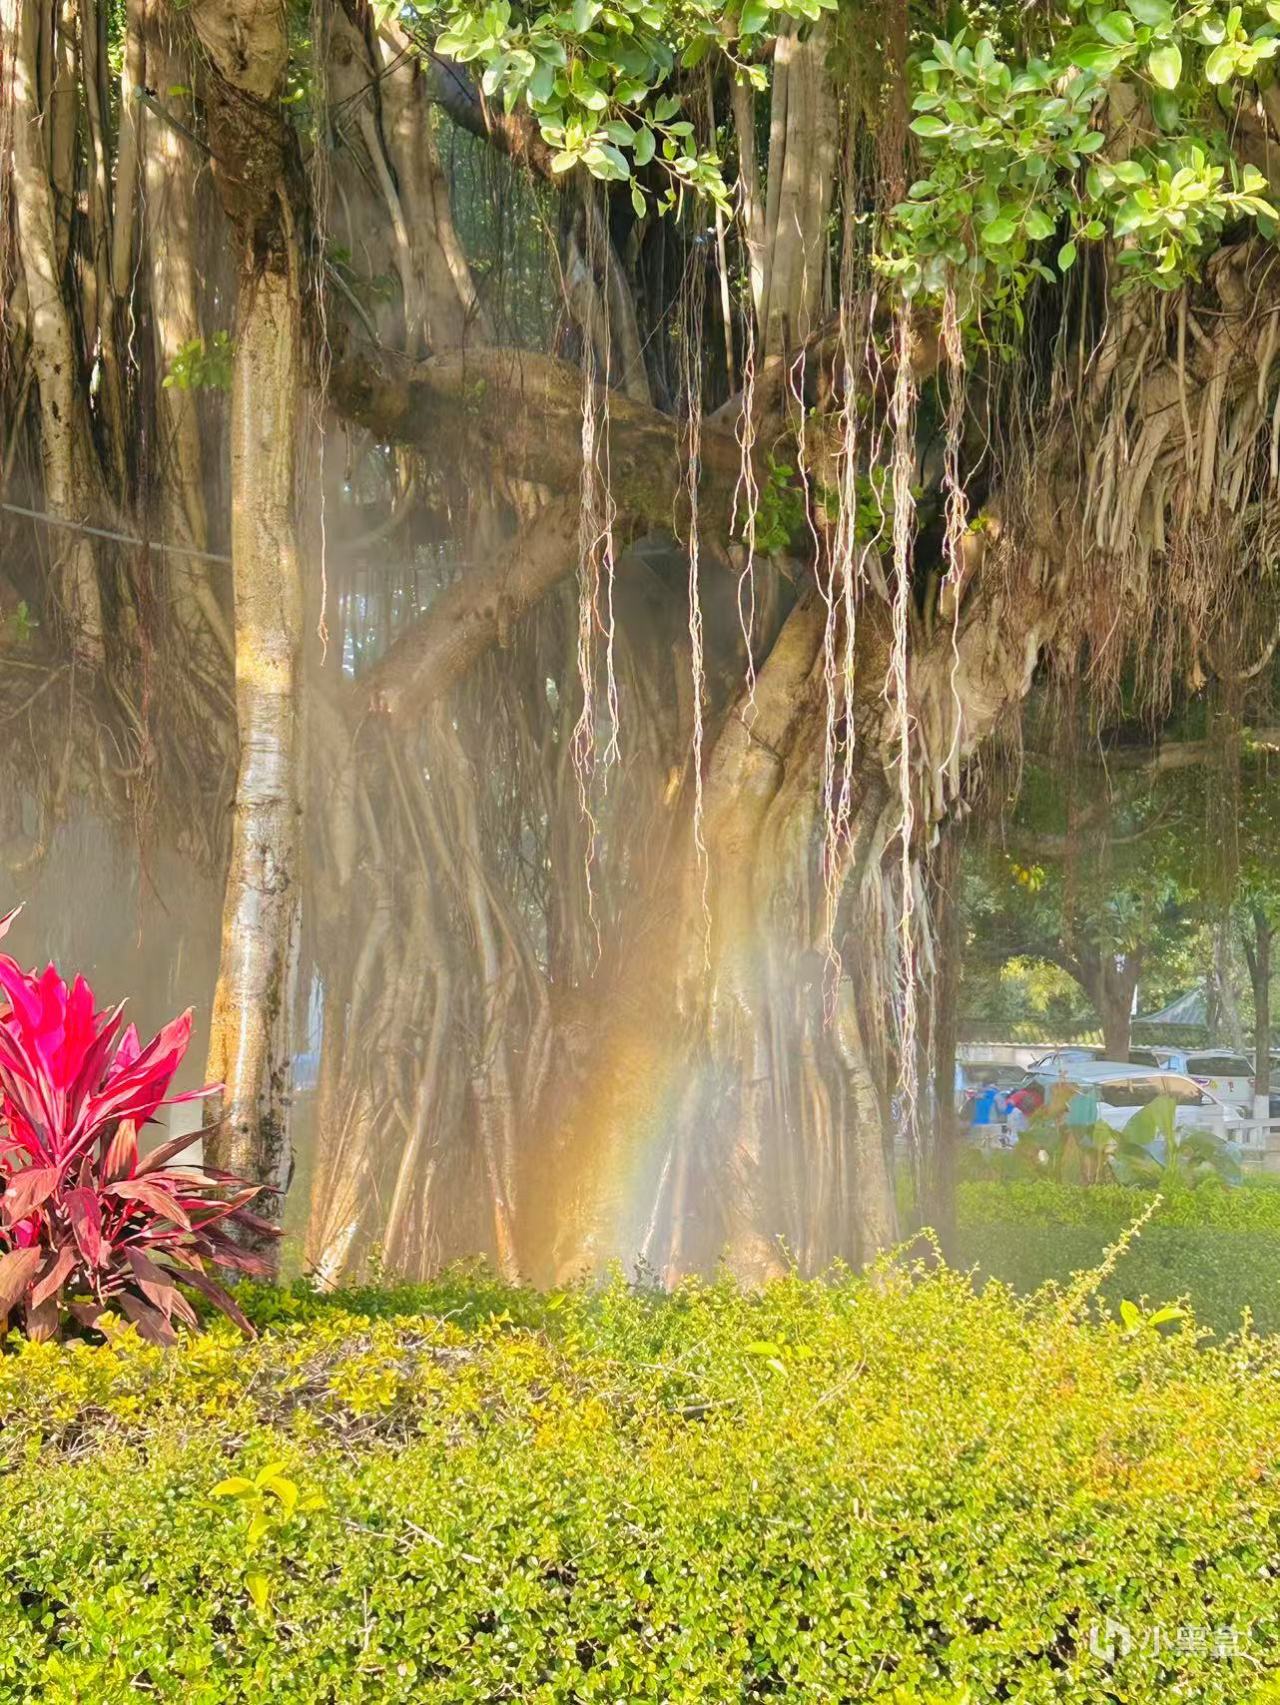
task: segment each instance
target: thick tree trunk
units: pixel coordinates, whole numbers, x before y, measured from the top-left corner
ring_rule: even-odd
[[[40,403],[44,503],[50,514],[72,523],[100,524],[99,492],[71,324],[61,288],[63,247],[41,115],[45,99],[55,122],[54,165],[59,164],[67,95],[72,98],[72,133],[74,137],[74,91],[68,85],[55,104],[39,80],[41,23],[50,23],[44,6],[29,0],[3,0],[4,31],[14,50],[13,174],[19,245],[27,294],[27,320]],[[68,527],[51,531],[50,548],[53,592],[76,650],[94,664],[104,658],[102,606],[94,551],[90,538]]]
[[[1131,1044],[1132,1008],[1137,976],[1136,965],[1129,974],[1131,960],[1127,957],[1124,967],[1104,975],[1099,1001],[1103,1033],[1104,1052],[1107,1059],[1123,1062],[1128,1060]]]
[[[782,17],[774,51],[768,172],[763,217],[758,214],[758,196],[748,187],[748,242],[754,227],[764,245],[763,259],[752,253],[751,272],[756,289],[765,360],[796,352],[818,329],[829,297],[828,222],[835,185],[838,150],[838,104],[832,74],[827,64],[833,34],[825,16],[812,26]],[[739,127],[749,122],[751,107],[741,96],[735,108]],[[745,157],[754,163],[754,137],[745,145]]]
[[[173,38],[179,23],[159,0],[140,0],[148,85],[165,92],[161,103],[177,122],[171,123],[137,104],[143,140],[147,260],[157,368],[163,537],[198,552],[210,548],[199,391],[171,382],[179,352],[202,339],[199,299],[198,173],[201,165],[195,143],[178,129],[178,123],[190,129],[195,120],[194,95],[181,93],[194,73],[189,60]],[[162,567],[172,589],[172,606],[189,644],[208,632],[226,664],[235,655],[232,628],[211,578],[211,565],[194,557],[168,558]]]
[[[300,352],[300,307],[296,283],[288,274],[266,270],[241,278],[231,420],[237,713],[239,757],[219,975],[214,1005],[209,1062],[211,1080],[224,1084],[220,1128],[210,1145],[214,1162],[261,1183],[284,1187],[288,1174],[293,1018],[300,889],[301,732],[298,696],[303,609],[293,508]]]
[[[190,14],[209,59],[206,99],[216,181],[239,244],[235,357],[231,403],[231,482],[236,694],[239,761],[210,1049],[210,1077],[224,1085],[219,1128],[209,1146],[214,1162],[276,1189],[286,1184],[291,1155],[289,1124],[300,890],[299,824],[302,786],[300,668],[304,614],[295,519],[296,448],[301,392],[300,246],[293,219],[298,176],[295,146],[280,104],[288,55],[285,12],[263,0],[199,1]],[[265,1212],[279,1214],[283,1197],[267,1196]]]

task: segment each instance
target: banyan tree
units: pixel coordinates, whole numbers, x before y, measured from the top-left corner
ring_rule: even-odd
[[[292,1189],[306,1192],[306,1261],[328,1281],[371,1256],[410,1274],[470,1252],[538,1278],[637,1259],[663,1277],[728,1259],[744,1275],[865,1258],[895,1238],[894,1150],[932,1187],[931,1070],[946,1046],[953,838],[997,740],[1038,678],[1153,714],[1274,651],[1280,416],[1278,6],[1166,0],[949,7],[892,0],[578,0],[561,12],[499,0],[400,5],[349,0],[0,0],[0,430],[5,790],[45,826],[88,793],[130,833],[226,877],[210,1075],[225,1086],[210,1157],[282,1188],[289,1173],[291,1070],[308,1013],[321,1030],[312,1137]]]

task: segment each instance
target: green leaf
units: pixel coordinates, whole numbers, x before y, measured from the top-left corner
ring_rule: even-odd
[[[1102,40],[1113,45],[1122,45],[1132,41],[1135,32],[1133,20],[1127,12],[1113,11],[1098,21],[1095,27]]]
[[[1180,49],[1177,44],[1172,42],[1156,48],[1150,53],[1147,62],[1148,73],[1159,87],[1165,90],[1171,90],[1176,87],[1181,77],[1182,67],[1182,58]]]
[[[1168,0],[1126,0],[1129,10],[1139,22],[1154,29],[1160,30],[1168,27],[1172,21],[1172,7]]]
[[[739,33],[745,35],[756,33],[763,29],[768,21],[769,15],[768,7],[760,0],[745,0],[739,19]]]
[[[245,1576],[245,1586],[254,1605],[260,1614],[265,1612],[270,1598],[271,1590],[271,1582],[268,1576],[259,1571],[248,1571]]]
[[[647,207],[643,191],[633,182],[631,189],[631,200],[634,212],[638,218],[646,217]]]
[[[928,138],[945,136],[951,133],[952,126],[936,116],[929,114],[922,114],[911,122],[909,127],[915,134]]]
[[[1065,273],[1073,266],[1077,258],[1077,244],[1073,241],[1067,241],[1059,250],[1057,259],[1060,270]]]
[[[297,1484],[282,1474],[273,1474],[262,1482],[263,1488],[273,1494],[283,1506],[286,1514],[292,1514],[298,1499]]]
[[[1033,208],[1028,213],[1025,220],[1025,226],[1028,236],[1035,240],[1041,240],[1052,235],[1056,223],[1043,209]]]
[[[256,1489],[253,1481],[242,1476],[234,1476],[218,1482],[211,1490],[211,1496],[218,1497],[243,1497]]]
[[[1224,41],[1210,53],[1205,63],[1205,77],[1210,84],[1219,85],[1226,83],[1234,73],[1238,57],[1237,46],[1233,41]]]
[[[633,150],[634,159],[637,166],[644,166],[653,158],[656,144],[653,132],[645,125],[636,135]]]
[[[1017,234],[1018,222],[1014,217],[1006,215],[1000,217],[981,229],[980,238],[984,245],[1000,246],[1010,241]]]
[[[1147,1318],[1146,1324],[1152,1328],[1171,1322],[1188,1318],[1188,1311],[1180,1307],[1170,1305],[1158,1309]]]
[[[1115,179],[1126,186],[1133,187],[1147,182],[1148,174],[1139,162],[1130,159],[1113,162],[1112,171]]]
[[[1081,45],[1070,52],[1071,62],[1082,69],[1093,71],[1101,76],[1108,75],[1116,69],[1124,56],[1119,49],[1098,43]]]
[[[1131,1300],[1121,1300],[1119,1310],[1122,1322],[1127,1330],[1134,1331],[1143,1324],[1143,1317],[1139,1308]]]

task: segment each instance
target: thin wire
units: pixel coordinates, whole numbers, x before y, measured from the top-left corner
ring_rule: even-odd
[[[78,522],[0,500],[0,509],[53,526],[145,549],[160,551],[168,554],[231,565],[232,559],[230,555],[140,538]]]

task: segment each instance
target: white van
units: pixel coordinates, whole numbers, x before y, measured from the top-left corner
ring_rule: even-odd
[[[1153,1055],[1160,1066],[1187,1075],[1222,1101],[1247,1113],[1252,1113],[1254,1093],[1254,1063],[1246,1055],[1222,1049],[1183,1050],[1161,1047],[1133,1051],[1140,1056]]]
[[[1047,1095],[1057,1083],[1066,1083],[1085,1093],[1092,1092],[1098,1099],[1098,1119],[1118,1130],[1123,1129],[1137,1110],[1165,1094],[1174,1099],[1176,1127],[1203,1129],[1222,1136],[1241,1121],[1236,1107],[1185,1073],[1132,1065],[1127,1062],[1090,1061],[1070,1063],[1047,1071],[1036,1070],[1031,1074]]]

